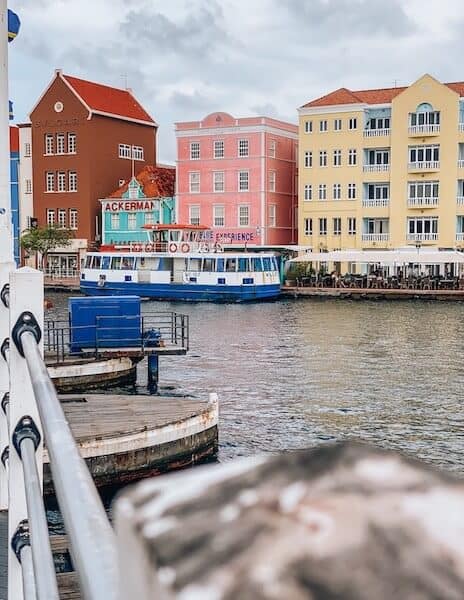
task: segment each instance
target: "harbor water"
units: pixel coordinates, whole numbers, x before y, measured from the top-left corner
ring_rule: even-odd
[[[313,299],[296,301],[286,300],[264,303],[233,305],[143,302],[143,310],[147,312],[172,310],[190,315],[190,352],[185,357],[165,357],[160,360],[160,386],[171,393],[203,397],[210,392],[218,392],[220,400],[220,461],[226,461],[238,456],[308,447],[332,441],[351,438],[398,450],[460,475],[464,473],[463,385],[464,307],[461,303],[423,302],[419,301],[381,302]],[[63,294],[46,294],[55,305],[45,316],[66,318],[67,296]],[[141,370],[137,393],[145,393],[145,371]]]

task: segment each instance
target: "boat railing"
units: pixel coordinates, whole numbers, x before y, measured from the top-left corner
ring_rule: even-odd
[[[161,348],[167,350],[177,348],[187,352],[189,348],[189,318],[187,314],[168,312],[156,312],[139,315],[105,316],[96,317],[95,325],[71,325],[65,320],[47,320],[44,324],[44,349],[47,360],[62,363],[69,357],[93,357],[97,358],[106,353],[120,351],[130,350],[148,353],[155,348]]]
[[[59,594],[47,523],[42,491],[43,453],[46,445],[56,495],[66,531],[82,597],[94,600],[116,600],[118,587],[115,536],[89,471],[79,451],[44,362],[43,273],[27,268],[10,271],[0,264],[0,322],[1,344],[0,385],[2,413],[0,420],[1,459],[0,472],[0,498],[1,508],[8,511],[8,599],[58,600]]]

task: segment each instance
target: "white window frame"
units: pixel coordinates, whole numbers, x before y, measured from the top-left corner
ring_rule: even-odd
[[[59,208],[58,210],[57,208],[57,221],[58,227],[62,228],[66,228],[66,209]]]
[[[320,217],[319,220],[319,235],[322,236],[327,236],[327,218],[325,217]]]
[[[348,235],[356,235],[356,217],[348,217]]]
[[[127,226],[128,230],[133,231],[137,230],[137,213],[135,212],[128,212],[127,215]]]
[[[213,155],[214,159],[220,159],[224,158],[225,154],[225,149],[224,140],[215,140],[213,143]]]
[[[434,234],[438,235],[438,225],[439,217],[431,216],[422,216],[418,217],[407,217],[407,229],[406,231],[407,235]],[[430,231],[425,232],[425,223],[428,222]],[[418,223],[421,223],[421,227],[422,231],[418,231]],[[409,226],[414,223],[414,231],[410,231],[411,227]]]
[[[313,131],[313,121],[311,120],[306,120],[304,126],[304,130],[306,134],[311,134]]]
[[[325,119],[319,121],[319,131],[320,133],[324,133],[328,132],[328,121]]]
[[[193,194],[200,193],[200,183],[201,185],[200,172],[198,171],[192,171],[190,172],[189,173],[189,193]]]
[[[341,118],[337,118],[335,119],[334,120],[334,131],[341,131],[342,129],[342,120]]]
[[[277,143],[275,139],[271,139],[269,143],[269,157],[272,158],[276,158],[276,153]]]
[[[110,224],[111,230],[119,230],[120,228],[120,214],[118,213],[111,213]]]
[[[146,211],[144,215],[144,223],[145,225],[154,224],[155,220],[154,219],[154,213],[150,211]]]
[[[415,164],[418,163],[418,164],[430,162],[440,162],[440,144],[421,144],[421,145],[408,146],[408,153],[409,163]],[[429,157],[427,157],[427,153],[431,153]],[[418,156],[422,156],[421,160]],[[415,157],[413,160],[413,156]]]
[[[333,186],[332,190],[332,194],[333,200],[341,200],[342,187],[340,183],[334,183]]]
[[[304,187],[304,201],[312,201],[312,184],[305,184]]]
[[[24,156],[26,157],[30,157],[31,155],[31,143],[29,142],[25,142],[24,147]]]
[[[140,146],[132,146],[132,157],[134,161],[144,161],[144,148]]]
[[[49,172],[46,172],[46,193],[50,193],[55,191],[55,172],[51,171],[47,171]]]
[[[131,159],[131,146],[128,144],[119,143],[118,148],[118,154],[119,158],[124,159]]]
[[[54,155],[54,138],[53,134],[51,134],[47,133],[46,135],[45,133],[44,146],[45,146],[44,151],[45,149],[44,154],[47,155]]]
[[[349,120],[348,125],[349,123],[348,128],[350,130],[356,130],[357,128],[357,117],[351,117]]]
[[[334,167],[338,167],[342,166],[342,150],[340,149],[334,149],[333,152],[333,165]]]
[[[56,153],[57,155],[61,155],[65,154],[65,134],[63,133],[60,133],[56,134]]]
[[[60,192],[66,192],[66,178],[67,180],[66,172],[62,171],[58,171],[60,172],[57,172],[57,191]]]
[[[74,133],[68,133],[67,136],[67,144],[68,144],[67,148],[68,154],[76,154],[77,152],[77,135]]]
[[[306,217],[308,218],[304,218],[304,235],[307,236],[312,236],[313,234],[313,219],[310,217]]]
[[[351,148],[348,152],[348,166],[356,166],[357,162],[357,149],[355,148]]]
[[[318,193],[318,199],[319,201],[323,201],[327,200],[327,185],[325,184],[319,184]]]
[[[268,174],[268,191],[271,192],[276,192],[276,171],[274,170],[270,170]]]
[[[70,207],[69,212],[69,228],[72,230],[77,230],[78,228],[78,210]]]
[[[31,194],[32,192],[32,180],[30,179],[26,179],[25,182],[25,193],[27,194]]]
[[[243,170],[238,172],[238,191],[241,192],[249,192],[249,171],[247,170]]]
[[[249,140],[247,139],[239,139],[237,149],[238,147],[238,157],[242,158],[247,157],[249,157]]]
[[[357,192],[356,187],[356,183],[349,183],[348,186],[348,200],[355,200],[356,198]]]
[[[333,231],[333,235],[336,236],[341,236],[342,232],[342,221],[341,217],[333,217],[332,221]]]
[[[46,212],[46,216],[47,226],[51,226],[55,224],[56,220],[56,213],[55,209],[47,209]]]
[[[216,193],[223,193],[225,190],[225,175],[224,171],[213,171],[213,192]]]
[[[223,205],[213,205],[213,226],[219,228],[225,227],[225,206]]]
[[[307,168],[312,168],[313,164],[313,162],[312,151],[305,151],[304,156],[304,167]]]
[[[77,172],[75,171],[69,171],[68,174],[68,191],[71,192],[77,192],[78,186]]]
[[[268,210],[269,209],[268,219],[269,227],[273,227],[274,228],[278,225],[276,224],[277,210],[277,205],[275,204],[269,204]]]
[[[250,218],[249,215],[249,205],[239,205],[238,208],[238,227],[249,227]]]
[[[328,166],[327,159],[327,151],[325,150],[320,150],[319,153],[319,166],[322,167],[326,167]]]
[[[191,141],[190,144],[189,148],[190,152],[190,160],[199,160],[201,156],[200,147],[200,142],[198,141]]]
[[[189,224],[192,225],[199,225],[200,223],[200,205],[189,205]]]

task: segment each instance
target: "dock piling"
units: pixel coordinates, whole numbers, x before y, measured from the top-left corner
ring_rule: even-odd
[[[159,358],[158,354],[155,353],[148,355],[147,388],[150,394],[156,394],[158,390],[159,376]]]

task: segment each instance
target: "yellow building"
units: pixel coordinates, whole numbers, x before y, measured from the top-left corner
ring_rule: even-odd
[[[464,82],[443,84],[429,75],[425,75],[408,87],[354,91],[343,88],[308,103],[299,109],[299,244],[312,246],[315,251],[339,249],[391,249],[408,245],[444,248],[464,247]]]

